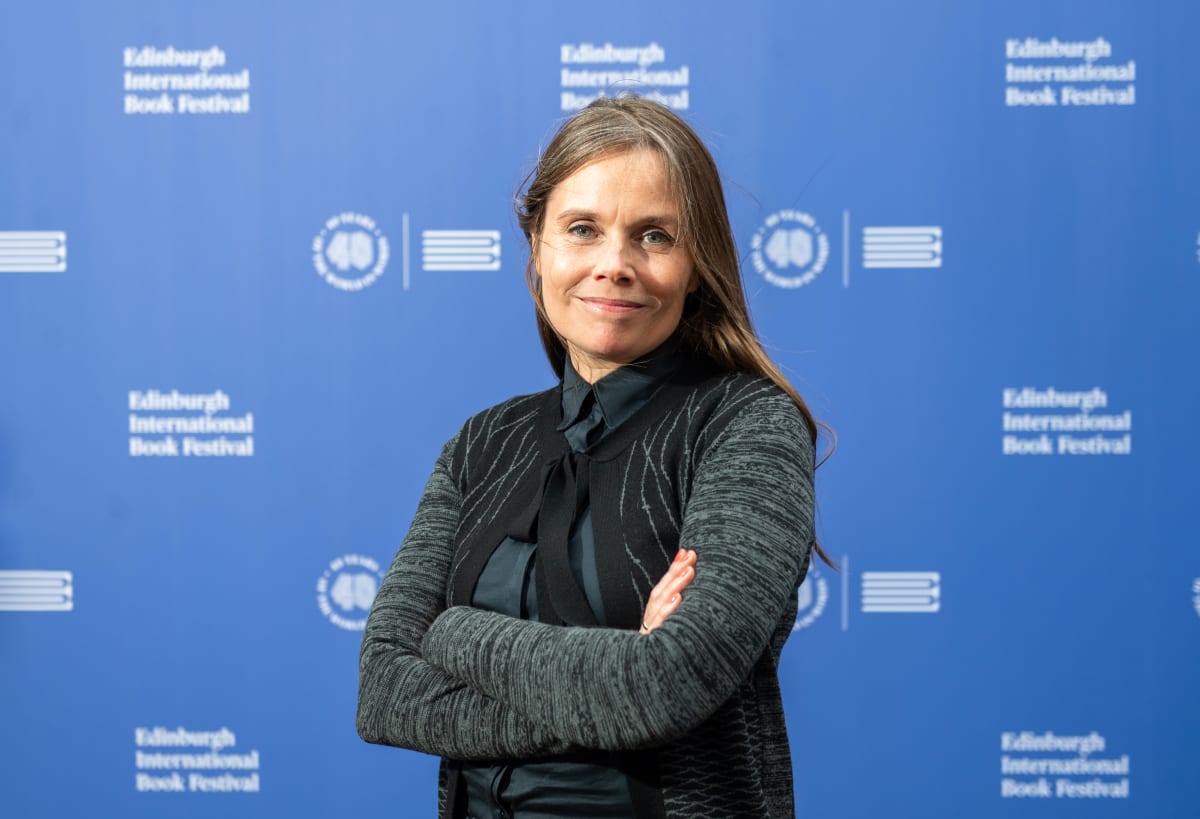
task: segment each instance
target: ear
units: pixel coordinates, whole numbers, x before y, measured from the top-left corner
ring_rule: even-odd
[[[688,294],[694,293],[699,289],[700,283],[700,274],[693,268],[687,291]]]

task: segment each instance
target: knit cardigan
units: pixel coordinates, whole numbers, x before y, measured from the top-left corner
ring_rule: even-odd
[[[372,604],[361,649],[357,727],[364,740],[443,756],[439,779],[439,818],[449,819],[455,774],[451,761],[538,758],[587,750],[652,750],[667,819],[794,817],[791,762],[776,668],[795,616],[798,586],[804,576],[813,539],[813,444],[796,405],[769,380],[740,374],[701,374],[692,369],[669,384],[588,457],[601,592],[613,627],[583,628],[524,621],[466,606],[480,568],[503,537],[504,522],[537,490],[540,470],[560,445],[561,387],[504,402],[471,418],[441,451],[410,528]],[[696,574],[678,610],[648,636],[636,631],[647,598],[680,547],[697,551]]]

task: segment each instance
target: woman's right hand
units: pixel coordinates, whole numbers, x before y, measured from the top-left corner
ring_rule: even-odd
[[[648,634],[663,623],[678,607],[682,601],[682,592],[695,577],[696,551],[680,549],[670,567],[656,586],[651,591],[643,617],[640,631],[643,635]]]

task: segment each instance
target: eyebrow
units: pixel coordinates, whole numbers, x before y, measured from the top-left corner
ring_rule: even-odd
[[[554,220],[560,223],[582,219],[592,221],[599,221],[596,212],[584,209],[568,209],[558,213]],[[679,217],[671,214],[652,215],[654,214],[639,218],[633,222],[637,225],[656,224],[674,227],[679,226]]]

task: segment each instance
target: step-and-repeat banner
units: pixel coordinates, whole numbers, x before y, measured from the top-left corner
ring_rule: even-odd
[[[1200,10],[1194,4],[1096,0],[647,3],[203,3],[10,3],[0,27],[0,808],[7,817],[433,816],[435,759],[360,742],[354,727],[358,644],[366,614],[441,445],[469,415],[497,401],[551,385],[522,277],[527,253],[512,212],[513,194],[561,119],[598,96],[633,90],[678,110],[707,140],[723,171],[754,318],[770,351],[840,441],[818,474],[820,539],[841,566],[811,571],[782,668],[800,816],[1189,817],[1200,803],[1200,558],[1196,530],[1200,245]]]

